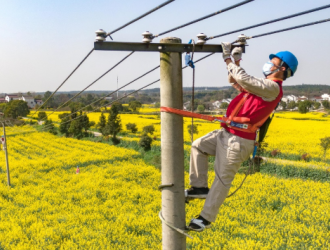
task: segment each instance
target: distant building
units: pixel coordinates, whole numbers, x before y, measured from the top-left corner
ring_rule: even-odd
[[[232,100],[231,98],[226,98],[228,99],[224,99],[221,101],[222,103],[225,102],[229,104]]]
[[[26,102],[29,108],[35,108],[36,104],[37,105],[41,106],[43,103],[44,102],[40,99],[34,99],[34,98],[30,96],[26,96],[10,95],[6,95],[5,98],[1,98],[0,99],[0,103],[2,102],[9,102],[15,100],[21,100]],[[4,99],[4,101],[2,100]]]
[[[325,100],[330,101],[330,95],[328,94],[324,94],[320,96],[323,98],[321,99]]]
[[[213,106],[217,108],[219,108],[221,104],[221,102],[222,101],[218,100],[214,102],[213,101],[212,106]]]
[[[318,102],[322,102],[322,100],[323,100],[321,96],[315,96],[311,98],[310,97],[310,101]]]
[[[227,103],[228,104],[233,100],[229,98],[226,99],[218,100],[212,103],[212,107],[213,106],[217,108],[221,108],[220,107],[222,103]]]
[[[305,96],[300,96],[302,97],[298,97],[297,100],[298,101],[305,101],[309,99]]]
[[[0,98],[0,103],[4,103],[7,102],[5,98]]]
[[[293,95],[286,95],[288,96],[283,96],[282,99],[282,101],[288,103],[292,101],[296,101],[294,102],[298,101],[298,97],[297,97]]]
[[[41,105],[43,105],[43,101],[40,99],[35,99],[36,106],[37,104],[40,108]]]
[[[26,102],[29,108],[34,108],[36,103],[35,102],[34,98],[29,96],[22,96],[18,99],[21,100],[22,100]]]
[[[187,110],[187,109],[190,105],[190,101],[188,101],[183,104],[183,109],[186,110]]]
[[[17,95],[6,95],[5,98],[6,101],[9,102],[13,100],[19,100],[20,97]]]

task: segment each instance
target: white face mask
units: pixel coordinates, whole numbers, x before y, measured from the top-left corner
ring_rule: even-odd
[[[274,65],[270,60],[269,62],[265,63],[263,67],[263,73],[265,76],[266,77],[271,74],[278,72],[283,63],[283,60],[280,65],[281,66],[278,66]],[[277,69],[273,71],[271,71],[272,66],[273,67],[276,67]]]

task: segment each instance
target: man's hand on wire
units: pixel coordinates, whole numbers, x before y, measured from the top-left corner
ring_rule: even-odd
[[[238,47],[237,47],[233,49],[231,53],[232,56],[235,62],[236,63],[240,61],[241,59],[242,61],[242,48]]]
[[[223,51],[223,55],[222,53],[224,61],[228,60],[226,59],[231,59],[231,43],[227,42],[222,42],[221,44]]]

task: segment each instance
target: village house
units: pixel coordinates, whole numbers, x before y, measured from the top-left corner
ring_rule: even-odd
[[[298,97],[297,97],[293,95],[287,95],[282,97],[282,101],[288,103],[292,101],[296,101],[294,102],[298,101]]]
[[[35,108],[36,105],[41,106],[43,103],[44,102],[40,99],[34,99],[34,98],[30,96],[26,96],[10,95],[6,95],[5,98],[0,98],[0,103],[3,102],[9,102],[15,100],[22,100],[26,102],[29,108]],[[4,99],[4,101],[1,100]]]
[[[305,101],[309,99],[305,96],[300,96],[302,97],[298,97],[297,100],[298,101]]]
[[[20,97],[17,95],[6,95],[5,98],[6,102],[9,102],[13,100],[19,100]]]
[[[187,109],[190,105],[190,101],[188,101],[183,104],[183,109],[186,110],[187,110]]]
[[[321,98],[324,100],[330,101],[330,95],[328,94],[324,94],[320,96],[322,97]]]
[[[29,108],[34,108],[36,103],[35,102],[34,98],[30,96],[22,96],[18,99],[21,100],[22,100],[26,102]]]
[[[228,104],[233,100],[229,98],[227,99],[218,100],[212,103],[213,106],[217,108],[221,108],[220,107],[222,103],[227,103]]]
[[[40,99],[35,99],[35,101],[36,105],[41,106],[43,103],[44,102]]]
[[[324,99],[320,96],[315,96],[309,99],[310,101],[319,102],[321,103],[323,100]]]

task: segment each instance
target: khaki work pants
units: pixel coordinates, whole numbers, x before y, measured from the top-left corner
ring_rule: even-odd
[[[190,169],[190,185],[194,187],[208,187],[208,156],[215,156],[215,162],[214,166],[215,174],[215,178],[208,195],[207,196],[201,216],[210,222],[214,222],[221,206],[228,194],[232,182],[242,162],[248,159],[254,148],[254,141],[242,138],[234,135],[228,132],[224,129],[216,130],[200,138],[193,142],[191,150]]]

